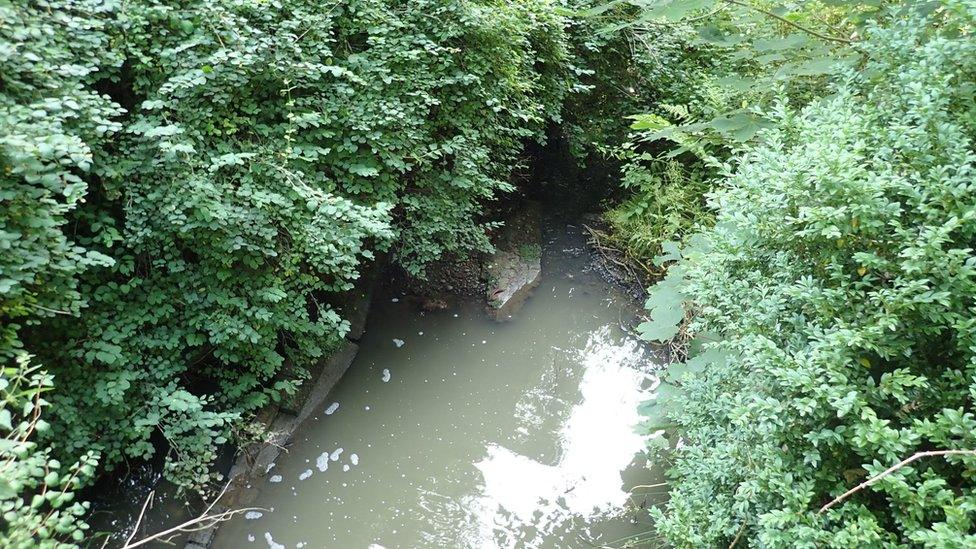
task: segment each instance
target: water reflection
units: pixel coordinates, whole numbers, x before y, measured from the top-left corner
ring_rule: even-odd
[[[583,400],[574,406],[560,432],[560,454],[555,464],[545,464],[497,444],[489,444],[486,458],[475,464],[484,478],[483,494],[475,498],[471,505],[476,511],[482,546],[490,546],[495,540],[506,546],[526,541],[526,527],[530,527],[538,538],[554,533],[572,519],[590,519],[623,508],[629,498],[621,475],[644,445],[643,437],[634,430],[640,420],[636,410],[639,403],[651,394],[643,388],[649,375],[643,371],[644,350],[633,340],[616,341],[610,337],[610,326],[603,326],[592,333],[578,360],[584,372],[578,388]],[[539,416],[527,416],[529,422]]]

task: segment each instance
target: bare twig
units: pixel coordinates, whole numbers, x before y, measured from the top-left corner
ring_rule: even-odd
[[[152,500],[155,494],[155,490],[151,490],[146,499],[143,505],[131,532],[125,542],[125,545],[129,545],[136,534],[143,519],[146,510],[149,504]]]
[[[189,528],[207,522],[206,527],[212,526],[220,522],[228,520],[241,513],[252,511],[268,511],[267,509],[254,507],[255,508],[244,508],[226,511],[212,515],[202,515],[176,526],[149,536],[134,543],[125,545],[120,549],[131,549],[142,546],[152,541],[192,530]]]
[[[738,531],[736,535],[733,539],[727,549],[733,549],[738,543],[741,539],[746,530],[747,524],[746,522],[743,522]]]
[[[874,484],[883,478],[893,473],[903,467],[921,458],[954,455],[971,455],[976,456],[976,450],[941,450],[937,451],[929,451],[919,452],[899,462],[880,473],[871,477],[843,494],[835,498],[820,508],[819,513],[821,514],[836,505],[844,501],[857,492],[866,488]]]
[[[630,488],[630,490],[634,490],[640,488],[654,488],[659,487],[668,486],[668,482],[663,482],[654,484],[646,485],[637,485]]]
[[[132,549],[146,544],[152,541],[171,538],[176,535],[208,528],[220,522],[228,520],[241,513],[252,511],[269,511],[264,508],[252,507],[230,510],[214,514],[210,514],[214,507],[226,492],[230,484],[229,481],[223,488],[220,493],[199,516],[173,527],[151,535],[131,544],[132,534],[121,549]],[[139,521],[142,519],[142,513],[140,513]],[[142,510],[145,511],[145,503]],[[135,525],[138,529],[138,521]]]
[[[71,312],[45,307],[38,304],[32,303],[28,303],[27,305],[32,307],[36,309],[51,313],[63,315],[72,316]]]

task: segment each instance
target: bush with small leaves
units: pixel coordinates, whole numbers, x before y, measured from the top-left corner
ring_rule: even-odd
[[[239,420],[294,389],[306,367],[336,349],[349,326],[329,303],[354,284],[364,263],[386,249],[410,272],[421,275],[425,264],[446,254],[490,249],[482,211],[489,201],[512,188],[508,181],[526,140],[542,140],[547,122],[556,119],[572,83],[563,17],[545,0],[353,0],[346,2],[234,0],[47,1],[0,4],[1,123],[0,250],[0,355],[8,361],[27,348],[54,377],[51,429],[40,437],[61,457],[99,451],[104,470],[155,454],[157,437],[166,440],[166,475],[184,486],[199,486],[214,479],[208,466]]]
[[[0,369],[0,546],[19,549],[39,547],[48,548],[74,546],[83,540],[88,527],[82,518],[88,513],[89,503],[75,501],[75,491],[94,475],[98,456],[92,452],[84,453],[79,460],[66,468],[51,455],[50,450],[37,444],[36,436],[48,430],[50,425],[42,418],[42,410],[49,405],[41,396],[52,388],[51,377],[30,364],[30,357],[22,353],[17,356],[13,367]]]
[[[860,49],[867,61],[862,71],[846,73],[829,96],[797,112],[782,103],[769,114],[778,126],[728,166],[726,178],[711,196],[716,225],[698,236],[649,301],[654,319],[642,328],[652,338],[669,337],[688,311],[695,315],[687,330],[711,341],[702,355],[668,369],[665,402],[644,408],[650,415],[665,413],[682,440],[673,455],[671,500],[655,512],[659,531],[679,547],[728,546],[732,541],[765,547],[973,546],[976,542],[976,453],[922,457],[839,501],[839,495],[920,451],[976,450],[976,321],[972,315],[976,293],[976,151],[976,105],[972,102],[976,76],[976,11],[971,3],[949,0],[926,19],[906,11],[896,12],[885,28],[869,27]]]

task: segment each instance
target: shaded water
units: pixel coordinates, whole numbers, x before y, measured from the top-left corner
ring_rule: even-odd
[[[223,524],[215,548],[260,547],[396,548],[581,547],[604,544],[649,530],[644,513],[634,525],[635,509],[645,501],[630,497],[631,486],[660,482],[661,471],[647,468],[641,453],[645,441],[632,430],[638,421],[637,404],[648,397],[656,384],[654,356],[624,329],[632,325],[632,305],[590,271],[578,228],[558,226],[544,250],[542,284],[511,323],[492,323],[476,304],[459,305],[445,311],[423,313],[404,299],[375,302],[358,357],[323,407],[296,434],[295,441],[264,478],[254,481],[255,505],[269,510]]]

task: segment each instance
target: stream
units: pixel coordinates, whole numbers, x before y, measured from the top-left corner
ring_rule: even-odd
[[[493,323],[476,303],[461,303],[443,311],[423,312],[406,298],[386,298],[374,303],[358,357],[320,411],[298,430],[294,442],[263,478],[255,479],[250,488],[258,492],[253,505],[265,509],[232,519],[220,527],[214,546],[221,549],[248,547],[406,548],[411,547],[586,547],[619,542],[649,529],[645,512],[635,524],[638,508],[664,499],[662,492],[630,497],[631,486],[661,482],[664,472],[645,463],[643,437],[635,433],[638,403],[649,398],[657,384],[655,356],[625,328],[633,326],[634,304],[593,273],[579,229],[571,224],[549,229],[543,252],[543,280],[533,295],[510,323]]]

